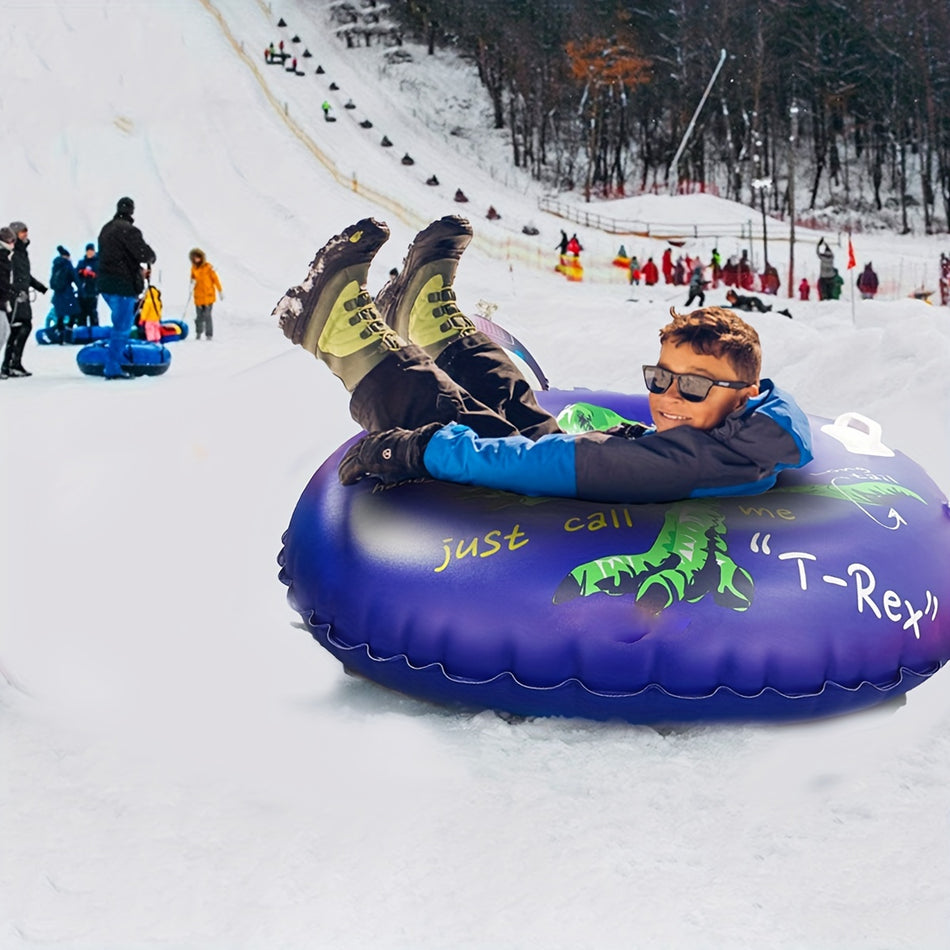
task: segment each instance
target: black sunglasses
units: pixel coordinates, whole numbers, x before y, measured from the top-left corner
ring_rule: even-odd
[[[655,394],[665,393],[676,379],[679,393],[685,401],[700,402],[706,399],[713,386],[734,389],[742,389],[754,384],[738,381],[714,380],[700,375],[690,374],[677,374],[659,366],[643,365],[643,375],[648,391]]]

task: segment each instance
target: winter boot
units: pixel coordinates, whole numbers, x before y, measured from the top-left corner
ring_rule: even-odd
[[[451,215],[433,223],[417,235],[409,250],[401,273],[391,279],[376,297],[377,306],[388,323],[400,334],[421,347],[470,399],[533,441],[546,434],[560,431],[555,418],[540,407],[528,383],[501,347],[479,330],[471,320],[459,311],[452,286],[459,259],[472,237],[472,228],[465,218]],[[497,434],[496,430],[474,423],[471,427],[481,435]]]
[[[285,335],[321,360],[342,380],[348,391],[352,392],[365,375],[388,356],[406,345],[381,317],[366,289],[369,267],[376,253],[390,235],[385,224],[370,218],[361,220],[330,240],[316,255],[302,284],[289,289],[273,310]]]
[[[32,374],[23,367],[22,360],[22,355],[29,337],[32,326],[30,322],[12,324],[7,347],[5,361],[7,365],[7,373],[10,378],[31,376]]]
[[[409,249],[401,272],[390,280],[376,296],[377,307],[390,327],[400,336],[420,346],[434,359],[455,339],[477,333],[474,323],[457,308],[453,284],[459,258],[472,239],[472,228],[468,221],[460,216],[450,215],[432,223],[417,235]]]

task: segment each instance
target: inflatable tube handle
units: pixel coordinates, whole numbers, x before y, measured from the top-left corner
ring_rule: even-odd
[[[821,431],[840,442],[851,453],[874,456],[893,457],[895,453],[881,441],[882,428],[879,423],[857,412],[847,412],[838,416],[834,421],[821,427]]]

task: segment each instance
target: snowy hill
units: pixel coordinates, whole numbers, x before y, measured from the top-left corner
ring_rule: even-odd
[[[119,195],[133,195],[169,314],[188,316],[188,248],[202,246],[224,281],[215,341],[176,343],[168,375],[113,385],[79,375],[71,347],[27,347],[31,379],[0,381],[0,552],[1,948],[294,948],[454,950],[602,947],[942,948],[949,932],[950,706],[943,672],[909,694],[906,705],[806,726],[656,729],[551,720],[510,725],[490,713],[472,716],[434,708],[352,679],[297,626],[275,573],[281,534],[308,476],[355,427],[339,383],[277,331],[269,312],[327,237],[367,213],[389,220],[393,233],[373,272],[380,285],[421,223],[458,209],[451,196],[461,186],[479,238],[458,271],[461,304],[497,303],[496,318],[528,343],[555,386],[630,389],[670,306],[686,303],[683,287],[633,293],[611,261],[622,238],[539,211],[537,188],[506,165],[504,134],[484,131],[484,101],[471,75],[444,55],[388,63],[386,46],[348,48],[334,33],[328,3],[183,0],[131,5],[113,0],[6,5],[0,25],[7,74],[0,95],[4,156],[0,217],[30,224],[33,271],[44,281],[57,243],[78,253],[112,214]],[[795,319],[757,316],[767,371],[820,416],[856,409],[881,421],[886,442],[916,459],[949,490],[950,311],[906,298],[934,269],[947,237],[860,236],[855,246],[893,285],[875,301],[788,302]],[[647,197],[597,208],[611,217],[672,224],[748,221],[750,209],[705,198]],[[589,279],[570,284],[552,270],[560,227],[582,232]],[[264,64],[264,47],[297,34],[313,55],[301,77]],[[801,268],[812,275],[814,233],[801,232]],[[665,241],[623,239],[634,254],[662,253]],[[687,242],[682,251],[707,255],[712,237]],[[337,123],[324,123],[320,106],[329,95]],[[503,214],[500,223],[483,219],[490,202]],[[33,305],[39,322],[50,305],[42,296]]]

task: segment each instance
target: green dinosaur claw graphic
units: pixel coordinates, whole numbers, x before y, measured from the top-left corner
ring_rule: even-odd
[[[718,505],[705,502],[683,502],[671,506],[666,513],[663,525],[649,550],[639,555],[617,555],[597,559],[575,567],[560,583],[554,596],[554,602],[560,604],[576,597],[600,593],[616,596],[633,594],[638,606],[656,614],[678,601],[697,602],[710,592],[718,604],[741,612],[751,605],[754,585],[751,575],[736,565],[727,552],[725,541],[725,521]]]

